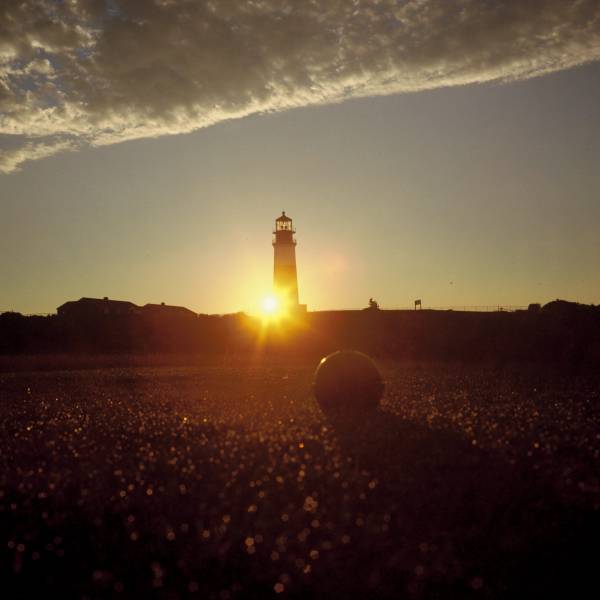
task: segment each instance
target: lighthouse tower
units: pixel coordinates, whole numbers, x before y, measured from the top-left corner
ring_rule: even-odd
[[[296,241],[294,238],[295,231],[292,225],[292,220],[283,211],[281,216],[276,219],[273,243],[274,251],[274,291],[291,310],[299,308],[299,300],[295,251]]]

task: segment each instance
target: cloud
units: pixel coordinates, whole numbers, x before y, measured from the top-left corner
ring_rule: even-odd
[[[13,172],[22,162],[83,145],[102,145],[140,138],[189,132],[227,119],[302,106],[340,102],[349,98],[418,91],[437,87],[528,78],[600,59],[600,3],[596,0],[374,0],[39,0],[3,0],[0,10],[0,133],[26,141],[0,156],[0,171]]]
[[[73,150],[78,147],[78,143],[73,140],[65,140],[55,139],[48,142],[37,140],[34,142],[27,142],[10,149],[3,150],[0,156],[0,172],[4,173],[8,173],[20,170],[20,165],[24,162],[48,157],[58,153],[69,150]]]

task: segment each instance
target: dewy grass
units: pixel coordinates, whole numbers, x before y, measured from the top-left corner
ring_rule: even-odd
[[[587,544],[598,537],[600,497],[597,462],[600,445],[600,388],[597,375],[564,375],[527,368],[486,369],[383,363],[386,391],[379,414],[352,427],[338,430],[326,419],[309,393],[314,365],[234,362],[224,365],[118,368],[0,374],[0,474],[0,567],[4,583],[26,596],[55,591],[75,597],[185,597],[243,598],[285,594],[297,597],[486,597],[549,596],[597,584]]]

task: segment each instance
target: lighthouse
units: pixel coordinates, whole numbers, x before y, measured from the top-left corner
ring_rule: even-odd
[[[273,282],[275,295],[291,310],[297,310],[300,308],[299,301],[296,260],[295,248],[296,244],[294,237],[295,231],[293,228],[292,219],[287,216],[283,210],[281,217],[276,218],[273,243],[274,251],[274,278]]]

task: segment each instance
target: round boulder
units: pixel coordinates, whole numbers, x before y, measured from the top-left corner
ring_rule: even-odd
[[[373,360],[364,353],[350,350],[333,352],[321,360],[315,372],[313,386],[314,394],[321,408],[326,415],[333,418],[353,418],[365,416],[376,411],[383,393],[384,384],[379,371]]]

